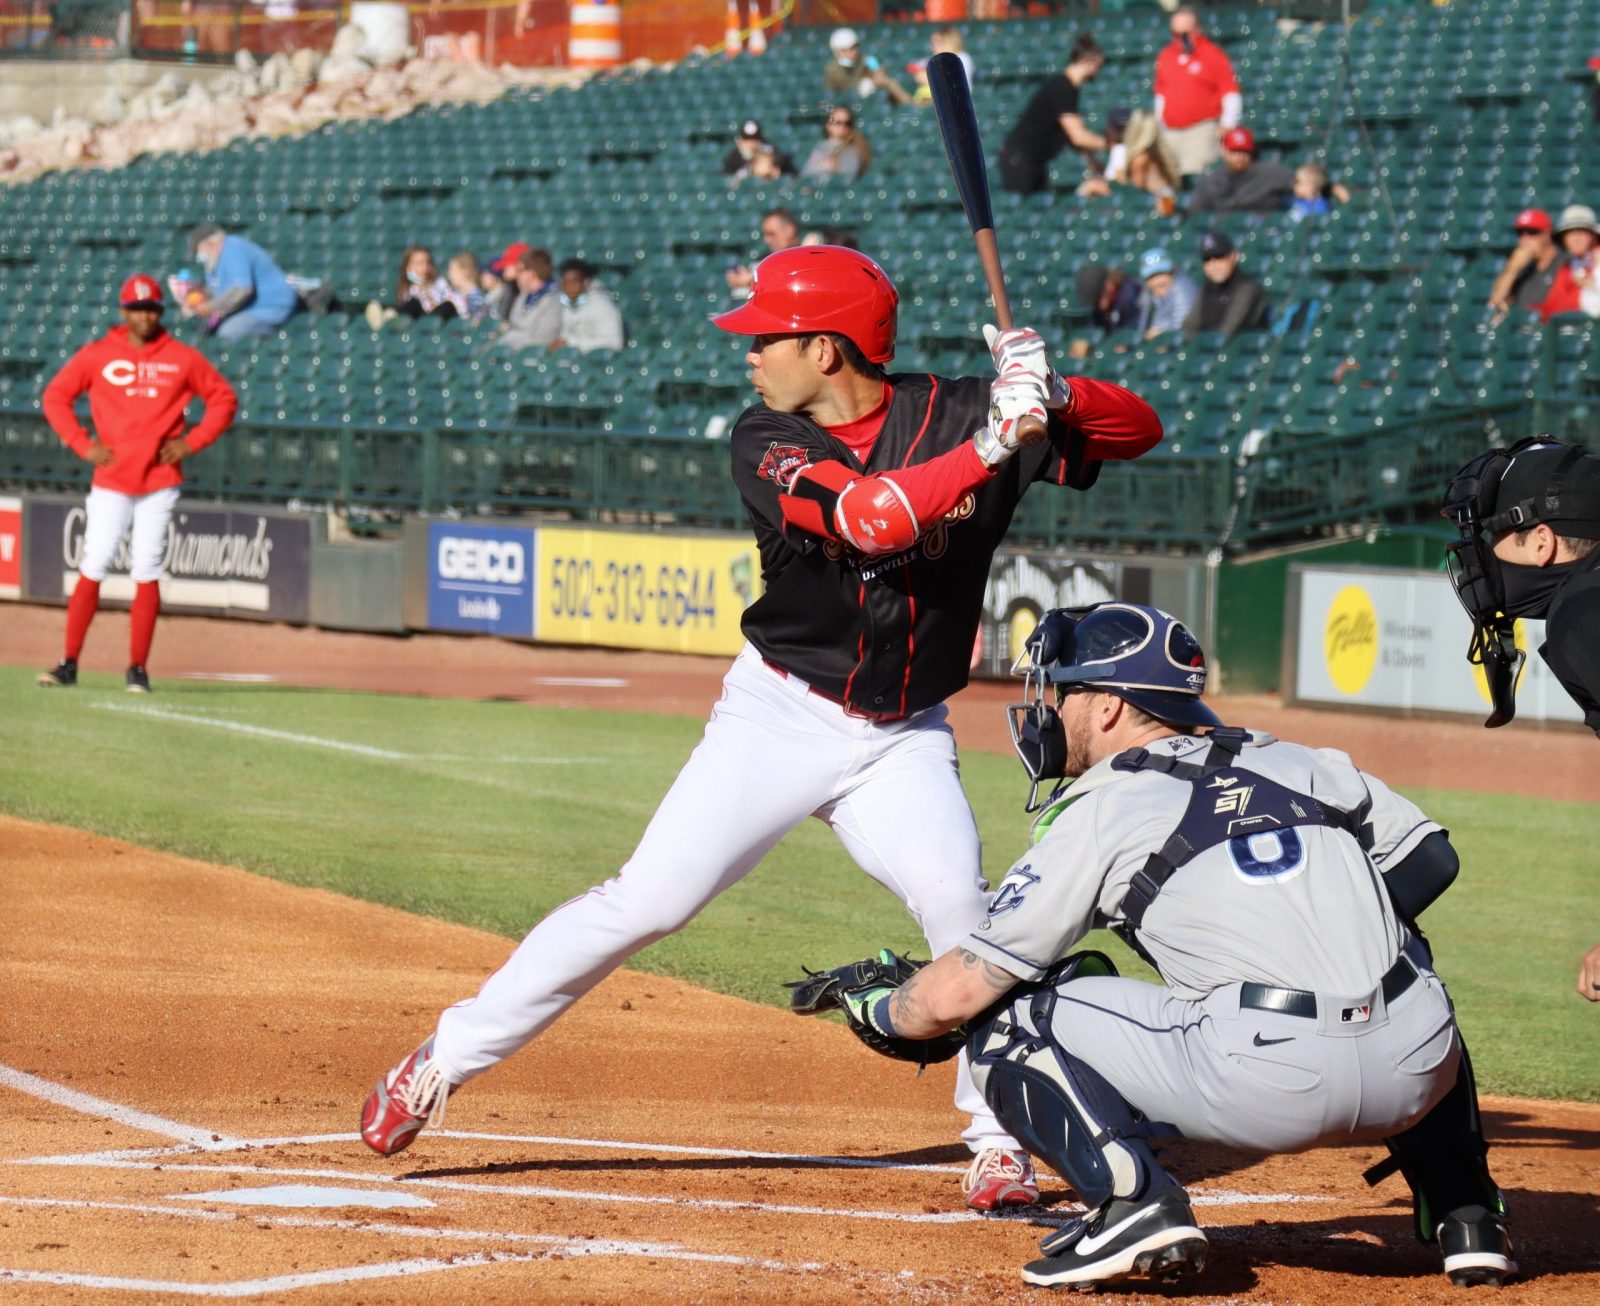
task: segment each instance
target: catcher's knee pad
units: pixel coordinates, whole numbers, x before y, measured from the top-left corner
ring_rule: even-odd
[[[1483,1130],[1471,1064],[1463,1042],[1459,1073],[1453,1087],[1421,1120],[1401,1134],[1384,1140],[1391,1155],[1365,1173],[1368,1184],[1376,1184],[1399,1170],[1412,1189],[1416,1234],[1424,1244],[1434,1242],[1439,1221],[1464,1206],[1479,1206],[1506,1215],[1505,1201],[1486,1164],[1488,1145]]]
[[[1143,1191],[1152,1177],[1161,1173],[1138,1129],[1130,1106],[1103,1076],[1059,1045],[1050,1030],[1060,983],[1089,974],[1116,974],[1110,962],[1097,953],[1077,954],[1040,981],[1018,987],[1006,1002],[973,1027],[967,1046],[972,1077],[1002,1126],[1012,1133],[1025,1149],[1060,1173],[1088,1206],[1096,1207],[1116,1196],[1128,1197]]]

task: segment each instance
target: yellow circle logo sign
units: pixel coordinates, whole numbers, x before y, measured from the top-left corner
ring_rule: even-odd
[[[1375,609],[1369,595],[1361,586],[1349,585],[1339,591],[1330,605],[1325,623],[1324,640],[1325,661],[1334,686],[1343,694],[1355,695],[1365,687],[1375,667],[1378,653],[1378,632]]]
[[[1472,667],[1472,673],[1479,693],[1484,702],[1493,706],[1493,700],[1488,687],[1487,678],[1482,665],[1475,663]],[[1515,647],[1526,655],[1527,649],[1526,629],[1523,621],[1517,619],[1513,626]],[[1513,687],[1513,692],[1520,690],[1520,683],[1527,669],[1527,664],[1525,660],[1518,669]]]

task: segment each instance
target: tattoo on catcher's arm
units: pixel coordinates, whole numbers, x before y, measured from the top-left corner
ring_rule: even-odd
[[[957,953],[963,964],[968,969],[979,968],[979,975],[986,984],[998,992],[1005,992],[1017,984],[1017,976],[965,949],[958,948]]]
[[[897,1030],[918,1027],[928,1020],[919,1000],[913,992],[921,975],[919,971],[904,981],[891,997],[889,1012],[890,1019]]]

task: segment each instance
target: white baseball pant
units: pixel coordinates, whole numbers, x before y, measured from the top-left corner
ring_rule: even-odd
[[[960,943],[984,916],[988,899],[976,826],[959,778],[954,739],[942,704],[899,722],[880,724],[846,715],[840,705],[810,692],[804,681],[775,672],[748,644],[729,671],[703,737],[655,813],[632,857],[615,876],[551,912],[528,935],[477,994],[441,1013],[433,1055],[448,1079],[460,1084],[518,1051],[632,954],[686,925],[709,902],[752,870],[784,835],[812,815],[830,825],[861,869],[901,899],[921,927],[935,956]],[[963,1054],[955,1094],[956,1107],[973,1117],[962,1136],[972,1149],[1018,1146],[995,1120],[972,1081]]]
[[[174,486],[135,496],[97,486],[91,488],[86,501],[86,518],[79,572],[91,581],[102,582],[113,565],[131,522],[131,536],[128,555],[129,573],[134,582],[160,581],[164,573],[169,527],[181,490]]]

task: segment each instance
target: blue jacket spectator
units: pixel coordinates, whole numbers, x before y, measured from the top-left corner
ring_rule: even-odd
[[[1176,270],[1174,260],[1164,248],[1158,247],[1146,251],[1141,258],[1139,270],[1145,289],[1140,303],[1139,330],[1143,340],[1153,340],[1166,333],[1181,331],[1199,296],[1199,288],[1193,280]]]
[[[275,261],[262,247],[241,236],[227,234],[216,224],[203,224],[190,231],[189,248],[207,269],[207,299],[193,310],[208,319],[218,337],[230,341],[273,334],[302,305],[299,296]]]

